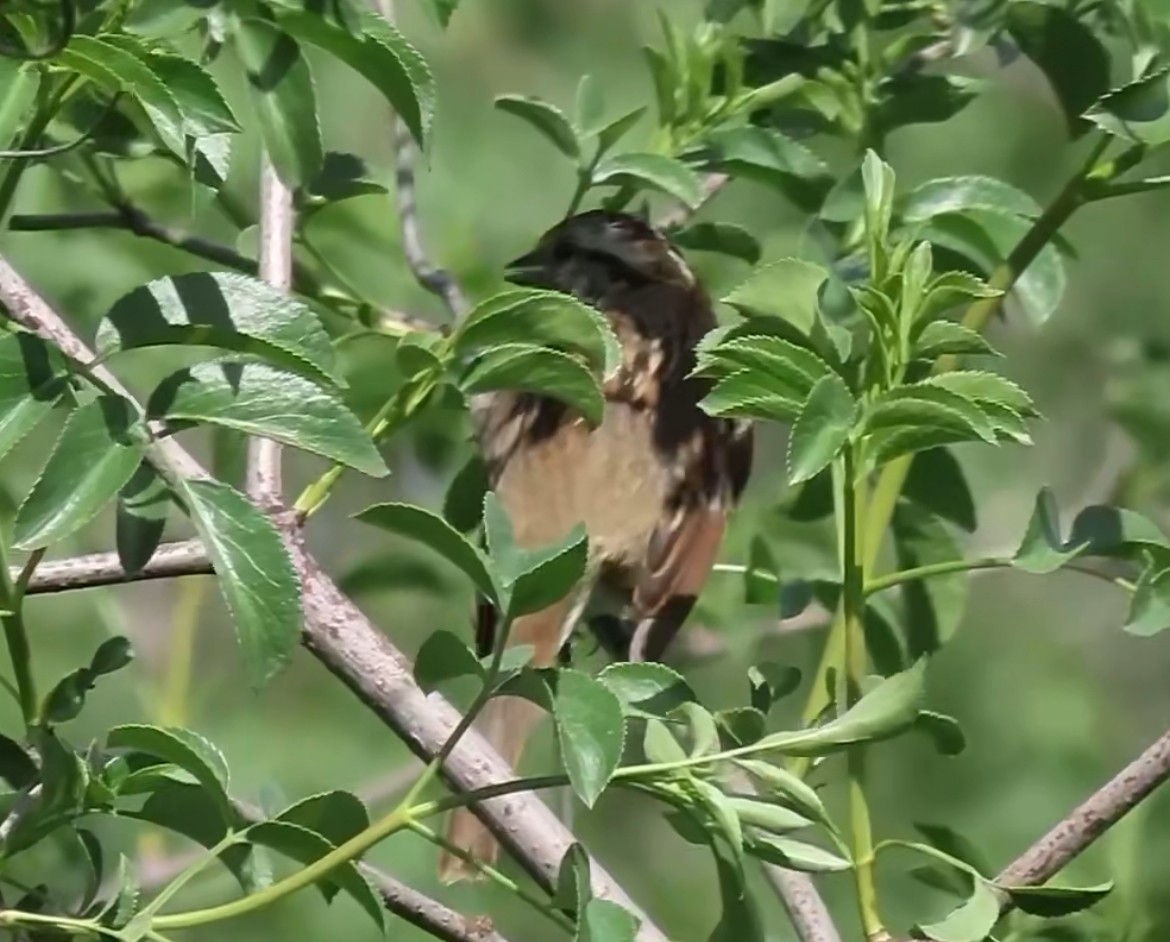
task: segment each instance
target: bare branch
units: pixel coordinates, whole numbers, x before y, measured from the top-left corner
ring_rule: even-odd
[[[1167,731],[1140,755],[1058,823],[1018,858],[1006,867],[995,879],[1001,885],[1039,885],[1052,878],[1170,777],[1170,731]]]
[[[291,190],[281,181],[268,156],[264,155],[261,168],[260,231],[260,277],[272,287],[282,293],[288,292],[292,282],[292,237],[294,225],[294,214]],[[252,437],[248,444],[246,489],[249,496],[263,509],[274,510],[282,504],[282,447],[272,439]]]
[[[776,892],[789,916],[800,942],[841,942],[841,937],[826,906],[811,877],[806,873],[791,870],[768,863],[764,868],[765,874]]]
[[[414,683],[410,661],[334,584],[305,549],[300,531],[292,524],[291,514],[276,519],[301,581],[305,621],[302,643],[398,734],[419,757],[428,762],[439,750],[459,720],[459,712],[438,694],[427,695]],[[522,863],[546,888],[555,885],[560,862],[574,838],[545,804],[531,793],[519,793],[484,802],[475,809]],[[56,345],[70,358],[82,364],[110,388],[127,395],[119,382],[102,366],[93,366],[93,355],[54,310],[0,256],[0,299],[14,319]],[[465,734],[444,765],[444,776],[457,790],[468,791],[515,779],[511,769],[479,734],[472,730]],[[622,905],[641,919],[640,942],[664,942],[665,937],[596,860],[591,866],[594,894]],[[175,438],[166,438],[153,443],[150,457],[169,473],[196,479],[207,479],[207,473]]]
[[[128,572],[123,568],[116,552],[98,553],[40,563],[28,585],[28,594],[47,594],[83,588],[114,585],[187,575],[203,575],[212,573],[213,569],[201,543],[197,539],[166,544],[159,547],[147,565],[140,570]],[[19,566],[10,569],[14,579],[19,572]]]

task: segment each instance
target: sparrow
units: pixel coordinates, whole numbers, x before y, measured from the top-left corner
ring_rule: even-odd
[[[577,623],[586,617],[614,660],[659,661],[690,611],[714,563],[730,511],[737,503],[749,477],[753,438],[747,421],[710,417],[699,406],[712,381],[693,376],[696,344],[717,324],[709,297],[687,264],[661,233],[639,217],[600,209],[569,217],[542,235],[533,251],[509,264],[505,277],[514,284],[566,292],[603,312],[619,341],[622,355],[619,368],[604,383],[605,413],[596,428],[561,401],[533,393],[505,391],[482,394],[471,403],[473,429],[488,469],[489,483],[511,519],[517,545],[536,548],[562,540],[578,522],[585,526],[590,551],[585,578],[558,603],[514,620],[506,644],[533,646],[532,666],[552,666]],[[514,768],[542,711],[528,700],[499,695],[488,702],[477,722],[480,731]],[[467,808],[454,810],[447,828],[448,842],[481,862],[493,863],[499,850],[495,839]],[[493,650],[497,625],[495,609],[483,602],[477,609],[476,640],[481,656]],[[446,882],[476,875],[475,869],[448,851],[440,860],[440,877]]]

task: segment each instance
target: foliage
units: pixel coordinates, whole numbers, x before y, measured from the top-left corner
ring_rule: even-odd
[[[0,223],[10,224],[30,167],[40,163],[129,229],[187,249],[216,267],[152,280],[113,303],[95,330],[100,365],[117,373],[146,362],[155,374],[141,398],[10,316],[0,343],[0,456],[57,418],[62,427],[4,535],[6,550],[27,554],[0,578],[0,604],[22,723],[0,739],[0,879],[6,886],[0,926],[29,939],[99,936],[137,942],[264,908],[311,883],[329,900],[343,891],[383,930],[387,915],[357,860],[377,842],[409,831],[427,836],[426,819],[486,796],[422,797],[444,758],[492,696],[525,696],[552,715],[564,771],[502,789],[567,786],[588,809],[612,788],[654,798],[681,840],[707,848],[716,866],[725,914],[712,938],[763,938],[746,874],[755,861],[813,873],[849,873],[867,939],[886,931],[874,870],[914,853],[920,878],[947,893],[952,911],[937,919],[921,906],[916,931],[938,942],[1081,937],[1079,913],[1107,897],[1112,886],[1014,886],[993,875],[952,827],[924,827],[922,842],[872,838],[864,757],[910,732],[924,732],[942,754],[962,752],[966,739],[956,719],[926,708],[928,672],[962,616],[967,571],[1007,567],[1034,574],[1087,570],[1130,592],[1126,631],[1144,637],[1170,627],[1170,538],[1135,510],[1098,504],[1079,511],[1066,534],[1050,492],[1042,491],[1012,555],[965,558],[957,530],[974,530],[976,506],[953,448],[1029,445],[1039,415],[1028,392],[1002,374],[984,330],[1001,306],[1036,329],[1059,310],[1072,252],[1060,229],[1083,204],[1167,188],[1170,179],[1150,171],[1170,141],[1170,18],[1139,2],[946,5],[885,0],[710,0],[698,25],[662,13],[644,59],[655,107],[612,110],[599,72],[581,79],[571,111],[532,95],[501,94],[494,106],[545,139],[576,180],[567,213],[591,202],[621,210],[651,199],[681,205],[666,232],[681,250],[722,253],[753,268],[723,299],[725,323],[702,340],[694,373],[711,383],[702,408],[787,429],[785,475],[793,493],[752,537],[742,602],[792,617],[814,599],[836,615],[802,720],[777,729],[772,709],[800,683],[791,665],[753,666],[744,702],[710,710],[682,674],[662,664],[531,668],[529,649],[505,646],[513,620],[565,597],[586,571],[589,546],[582,527],[550,547],[522,547],[475,463],[458,475],[441,514],[409,501],[378,502],[355,516],[377,530],[423,545],[447,567],[432,579],[408,569],[409,586],[446,592],[458,578],[498,612],[496,647],[482,659],[453,632],[431,632],[413,668],[426,691],[470,678],[478,691],[464,721],[400,804],[374,821],[356,795],[335,790],[260,813],[237,800],[223,753],[179,723],[121,724],[79,746],[62,729],[87,711],[87,696],[132,661],[127,639],[111,637],[41,696],[34,681],[24,603],[42,556],[114,507],[118,556],[129,573],[149,566],[169,521],[182,521],[202,539],[233,622],[247,678],[259,689],[283,669],[298,644],[303,616],[300,580],[279,525],[229,478],[180,477],[160,456],[166,439],[194,430],[271,439],[332,465],[293,505],[299,522],[321,509],[347,468],[377,479],[390,471],[380,445],[434,421],[456,427],[478,393],[514,389],[559,400],[592,425],[604,416],[602,385],[622,356],[605,316],[572,296],[537,289],[489,291],[444,332],[397,324],[321,259],[309,225],[340,202],[387,191],[358,157],[327,150],[313,74],[323,60],[345,65],[382,98],[425,153],[439,97],[424,55],[387,20],[347,2],[321,8],[288,0],[224,0],[161,13],[145,0],[63,1],[57,9],[18,3],[0,14]],[[1046,80],[1070,140],[1081,140],[1080,167],[1047,206],[991,175],[941,176],[900,189],[886,146],[904,128],[950,120],[988,84],[965,73],[962,58],[982,52],[1028,59]],[[225,187],[244,126],[257,128],[265,153],[298,208],[293,295],[265,285],[244,253],[154,227],[123,190],[124,164],[160,166],[196,201],[216,204],[245,231],[253,224]],[[772,258],[745,227],[690,217],[729,178],[771,187],[809,220],[810,257]],[[566,854],[554,896],[534,904],[577,938],[618,942],[636,937],[638,919],[591,889],[588,854],[577,844]],[[110,861],[90,821],[105,816],[173,831],[206,850],[165,885],[140,892],[133,865]],[[1165,367],[1149,349],[1146,368],[1114,385],[1113,410],[1156,477],[1165,448],[1163,397],[1143,392]],[[834,565],[779,570],[771,547],[796,522],[821,527],[838,543]],[[345,352],[392,339],[392,379],[374,404],[355,401]],[[233,874],[243,895],[220,907],[175,910],[167,904],[215,860]],[[78,898],[67,879],[25,888],[21,864],[44,847],[70,852],[86,887]],[[851,793],[847,809],[825,799],[815,777],[839,777]],[[458,13],[456,0],[429,3],[442,28]],[[272,852],[297,865],[291,876],[271,877]],[[225,75],[247,89],[247,106],[228,93]],[[391,582],[389,567],[367,574],[367,582]],[[648,143],[626,143],[650,124]]]

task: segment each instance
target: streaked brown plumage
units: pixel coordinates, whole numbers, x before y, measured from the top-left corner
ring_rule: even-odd
[[[507,643],[534,645],[536,666],[551,665],[581,614],[599,614],[607,630],[601,636],[615,659],[658,660],[687,616],[716,558],[727,515],[746,485],[753,441],[747,423],[709,417],[697,406],[710,382],[688,376],[695,363],[694,346],[716,324],[708,297],[688,267],[660,234],[636,217],[597,210],[569,218],[544,234],[534,251],[510,265],[510,282],[569,291],[606,314],[622,346],[622,367],[605,383],[606,412],[596,429],[556,400],[525,393],[485,394],[472,406],[476,431],[488,464],[491,484],[509,514],[520,545],[541,546],[562,539],[579,521],[586,525],[596,586],[584,585],[549,609],[516,619]],[[513,767],[540,712],[524,699],[501,697],[490,700],[479,721],[483,732]],[[453,812],[447,838],[485,863],[496,859],[496,841],[468,810]],[[493,611],[481,606],[476,636],[482,652],[490,649],[494,631]],[[444,880],[471,875],[465,863],[447,854],[440,864]]]

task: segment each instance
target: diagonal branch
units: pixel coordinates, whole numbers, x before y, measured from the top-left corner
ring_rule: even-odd
[[[266,153],[261,161],[260,236],[260,277],[280,293],[288,293],[292,283],[292,237],[294,225],[292,192],[281,180]],[[271,439],[252,437],[248,443],[246,488],[249,497],[263,509],[274,511],[282,504],[282,447]]]
[[[461,718],[459,712],[439,694],[426,695],[414,681],[410,661],[335,585],[304,547],[302,535],[289,518],[277,520],[301,581],[305,621],[301,642],[372,710],[390,726],[423,761],[431,761]],[[525,868],[547,887],[555,887],[560,861],[575,839],[545,804],[532,794],[518,793],[484,802],[477,810]],[[0,256],[0,300],[13,319],[55,345],[107,387],[129,397],[122,385],[102,365],[94,365],[92,352],[5,259]],[[511,769],[479,734],[469,729],[449,756],[442,771],[449,784],[463,792],[515,779]],[[623,906],[641,919],[638,942],[664,942],[665,936],[597,861],[591,867],[594,894]],[[207,479],[207,473],[176,439],[168,438],[154,442],[150,459],[169,473],[197,479]]]

